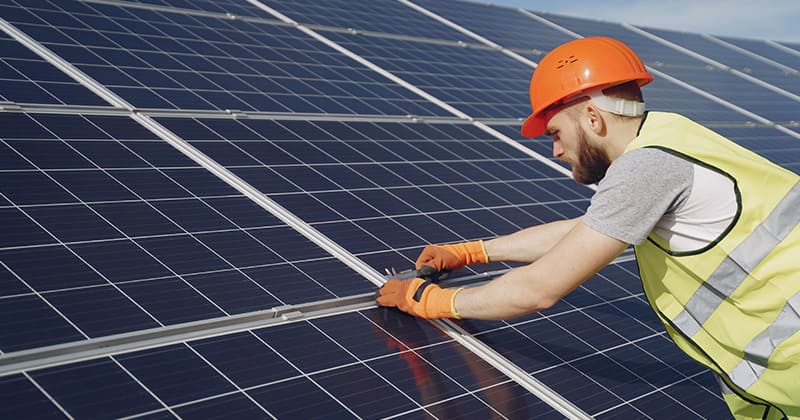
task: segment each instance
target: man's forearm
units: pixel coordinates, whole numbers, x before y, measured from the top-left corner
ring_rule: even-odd
[[[614,259],[628,245],[623,242],[595,231],[576,220],[547,227],[550,237],[557,236],[558,230],[569,225],[573,227],[555,244],[550,246],[548,251],[534,262],[514,269],[482,285],[464,289],[455,295],[453,303],[455,313],[464,318],[491,319],[509,319],[514,318],[549,308]],[[530,232],[526,235],[539,236]]]
[[[530,263],[536,261],[556,244],[582,219],[578,218],[557,221],[527,228],[511,234],[485,241],[486,250],[490,261],[504,261]]]

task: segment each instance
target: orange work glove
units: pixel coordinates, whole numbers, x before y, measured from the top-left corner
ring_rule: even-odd
[[[391,307],[396,307],[401,310],[415,316],[428,319],[445,318],[460,318],[454,307],[455,296],[462,289],[443,289],[429,281],[419,278],[407,280],[390,279],[378,291],[377,303],[382,306]]]
[[[416,268],[424,275],[426,275],[447,270],[455,270],[474,263],[488,263],[489,259],[482,240],[454,244],[436,245],[429,245],[425,247],[417,259],[416,264]],[[426,266],[431,269],[422,269]]]

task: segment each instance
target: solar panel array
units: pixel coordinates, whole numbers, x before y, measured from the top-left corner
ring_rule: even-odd
[[[521,140],[517,129],[528,111],[527,84],[534,63],[548,50],[577,36],[612,35],[633,46],[654,72],[657,80],[645,89],[649,109],[680,111],[795,172],[800,172],[799,96],[800,50],[794,44],[704,36],[601,22],[453,0],[343,1],[9,0],[0,5],[0,209],[4,234],[0,239],[0,362],[20,356],[195,325],[201,335],[54,362],[39,361],[0,376],[0,416],[5,417],[313,417],[591,417],[723,417],[728,414],[713,376],[682,354],[671,342],[645,301],[634,261],[613,263],[549,310],[510,322],[429,323],[388,309],[363,307],[225,331],[203,330],[210,322],[320,302],[337,302],[373,291],[384,267],[408,268],[424,244],[489,238],[535,224],[581,215],[593,191],[573,183],[566,169],[551,161],[548,139]],[[496,263],[478,269],[503,270],[511,266]]]

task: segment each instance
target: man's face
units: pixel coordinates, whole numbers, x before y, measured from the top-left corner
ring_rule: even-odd
[[[568,109],[557,113],[548,121],[546,134],[553,138],[553,156],[571,166],[574,180],[582,184],[593,184],[599,182],[605,175],[611,161],[607,153],[590,139],[583,127],[579,124],[578,117],[581,111]],[[574,106],[581,106],[580,103]]]

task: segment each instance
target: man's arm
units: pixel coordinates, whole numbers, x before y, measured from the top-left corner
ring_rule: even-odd
[[[517,268],[481,286],[464,289],[456,295],[454,305],[458,315],[464,318],[485,319],[510,319],[526,315],[550,307],[614,259],[618,254],[624,250],[627,244],[598,232],[581,223],[575,222],[565,236],[531,264]],[[511,243],[519,246],[514,237]]]
[[[420,254],[416,262],[416,268],[425,272],[432,272],[459,269],[469,264],[505,261],[522,262],[531,263],[543,255],[559,241],[579,222],[581,218],[558,221],[527,228],[511,234],[484,241],[471,241],[452,244],[432,245],[426,246]]]
[[[531,263],[537,260],[546,253],[557,243],[576,225],[580,222],[581,218],[577,218],[552,222],[523,229],[517,232],[485,241],[485,248],[490,261],[507,261]]]

